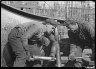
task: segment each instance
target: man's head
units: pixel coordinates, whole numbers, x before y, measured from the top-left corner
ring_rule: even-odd
[[[78,27],[77,23],[73,24],[70,24],[69,27],[72,31],[74,31],[78,29]]]
[[[51,33],[55,27],[54,26],[50,24],[46,24],[46,31],[49,33]]]
[[[47,24],[43,23],[43,30],[44,32],[48,32],[48,33],[52,32],[55,27],[49,23],[45,23]]]
[[[78,25],[77,22],[75,22],[70,20],[65,22],[67,23],[67,24],[70,29],[70,30],[74,31],[78,29]]]
[[[53,29],[59,24],[53,19],[46,19],[45,23],[43,23],[45,27],[45,30],[49,33],[53,31]]]

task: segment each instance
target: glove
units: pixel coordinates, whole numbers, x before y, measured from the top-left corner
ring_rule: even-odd
[[[71,53],[69,56],[69,60],[73,60],[71,61],[75,60],[75,53]]]

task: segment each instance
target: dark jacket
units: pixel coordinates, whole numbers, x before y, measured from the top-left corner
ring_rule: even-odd
[[[86,23],[77,23],[79,28],[77,28],[79,29],[74,32],[76,33],[73,33],[70,29],[69,34],[69,36],[71,41],[69,42],[74,43],[77,45],[82,47],[83,49],[85,46],[92,47],[93,41],[95,36],[95,32],[93,28],[90,24]]]

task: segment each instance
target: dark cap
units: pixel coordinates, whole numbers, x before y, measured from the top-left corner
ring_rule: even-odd
[[[54,19],[46,19],[46,21],[44,22],[49,23],[52,25],[58,26],[56,25],[58,25],[58,21],[57,23]]]
[[[76,22],[72,20],[65,20],[66,25],[69,25],[67,26],[72,25],[76,25],[77,22]]]

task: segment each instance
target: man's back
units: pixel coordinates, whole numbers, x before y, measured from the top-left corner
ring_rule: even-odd
[[[39,22],[27,22],[29,23],[19,24],[15,27],[19,27],[20,29],[19,30],[22,34],[29,30],[29,28],[34,27],[34,31],[36,27],[37,30],[37,28],[45,30],[43,28],[43,24]]]
[[[93,39],[95,35],[94,34],[95,32],[91,25],[86,23],[77,22],[78,26],[78,30],[74,31],[76,32],[74,33],[71,31],[69,31],[69,36],[72,43],[74,43],[74,41],[77,45],[81,45],[81,44],[85,46],[91,46],[92,44],[92,39]]]

